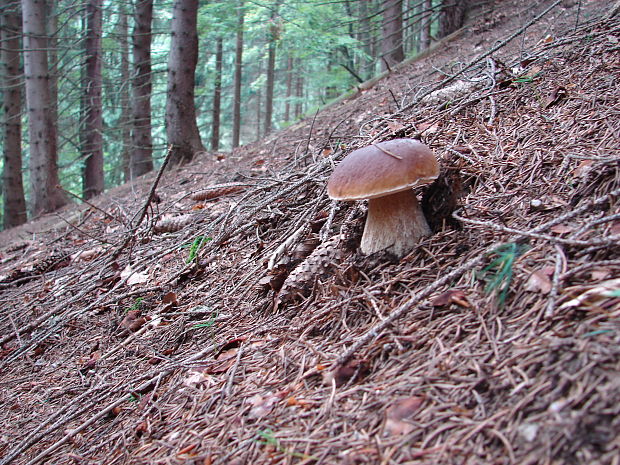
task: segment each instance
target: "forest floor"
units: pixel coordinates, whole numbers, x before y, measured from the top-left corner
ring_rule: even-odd
[[[383,80],[312,117],[229,154],[201,154],[194,163],[112,189],[89,206],[73,207],[0,235],[0,464],[607,464],[620,464],[620,18],[606,1],[505,1],[476,15],[464,31],[423,58],[400,67]],[[366,211],[364,202],[330,202],[325,187],[334,165],[352,149],[395,137],[418,137],[433,149],[443,168],[442,183],[420,192],[435,232],[400,261],[384,253],[364,257],[356,251]]]

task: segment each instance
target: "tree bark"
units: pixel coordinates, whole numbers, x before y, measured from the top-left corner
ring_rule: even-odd
[[[293,58],[289,50],[287,58],[286,81],[286,91],[285,108],[284,121],[290,121],[290,112],[292,92],[293,80]]]
[[[101,67],[102,63],[101,48],[102,24],[102,0],[89,0],[86,9],[86,22],[87,26],[86,39],[86,53],[84,91],[84,118],[82,155],[85,161],[83,176],[83,195],[87,200],[103,192],[104,188],[103,153],[103,141],[102,134],[103,128],[102,105],[102,80]]]
[[[198,0],[175,0],[173,8],[171,45],[168,63],[168,78],[166,112],[166,128],[168,144],[171,148],[170,164],[181,164],[191,161],[195,154],[205,150],[201,140],[197,125],[194,96],[195,78],[195,73],[198,57],[197,18],[198,8]]]
[[[122,149],[121,156],[121,167],[123,175],[123,180],[126,182],[131,179],[130,166],[130,155],[131,133],[130,127],[131,121],[130,99],[129,94],[130,79],[129,70],[130,65],[129,58],[128,23],[126,9],[121,5],[118,31],[120,50],[120,71],[121,77],[120,98],[121,114],[119,119],[119,123],[121,134]]]
[[[373,73],[372,66],[372,56],[371,35],[370,33],[371,27],[367,0],[363,0],[359,2],[359,8],[358,13],[360,28],[359,37],[365,56],[362,56],[359,67],[361,76],[365,79],[371,78]]]
[[[3,108],[2,116],[3,134],[4,143],[3,150],[4,167],[2,180],[4,204],[3,215],[3,225],[5,229],[20,225],[27,221],[27,215],[23,184],[22,171],[21,122],[22,88],[20,64],[20,56],[21,18],[19,14],[19,10],[16,6],[7,8],[0,14],[0,39],[2,46],[0,53],[2,66]]]
[[[151,32],[153,12],[153,0],[137,0],[135,6],[135,24],[133,34],[133,57],[134,75],[132,89],[132,116],[131,139],[133,147],[130,154],[130,174],[132,179],[153,170],[151,123],[151,97],[152,89],[151,66],[151,44],[152,36]]]
[[[59,182],[57,160],[56,133],[57,121],[53,119],[51,109],[53,105],[50,92],[50,77],[48,65],[48,42],[46,34],[46,9],[44,0],[22,0],[23,27],[24,41],[24,61],[26,96],[29,125],[31,204],[31,209],[34,216],[53,211],[59,208],[67,202],[65,195],[57,186]]]
[[[402,0],[384,0],[384,7],[382,29],[382,69],[387,70],[404,60],[403,39],[403,23]]]
[[[300,65],[299,60],[296,60],[298,65],[294,68],[297,70],[297,76],[295,94],[296,94],[295,111],[295,118],[297,119],[301,117],[303,112],[303,99],[304,83],[302,69]]]
[[[212,122],[211,147],[213,151],[219,150],[220,127],[221,107],[222,77],[223,45],[223,39],[220,35],[217,39],[216,48],[216,62],[215,77],[213,101]]]
[[[418,50],[422,51],[430,47],[431,38],[430,29],[431,31],[432,13],[432,0],[423,0],[420,6],[421,10],[420,21],[420,32]]]
[[[239,0],[237,13],[238,17],[237,27],[235,60],[234,83],[233,108],[232,148],[239,147],[240,141],[241,115],[240,111],[241,99],[242,65],[243,49],[244,15],[244,9],[243,0]]]
[[[469,0],[442,0],[439,21],[439,29],[438,34],[440,39],[448,35],[462,27],[464,23],[466,13],[469,7]]]
[[[269,22],[268,33],[268,51],[266,89],[265,90],[265,113],[264,134],[268,134],[272,130],[273,109],[275,74],[276,52],[276,46],[279,39],[280,31],[280,26],[278,22],[278,10],[283,0],[276,0],[272,8]]]

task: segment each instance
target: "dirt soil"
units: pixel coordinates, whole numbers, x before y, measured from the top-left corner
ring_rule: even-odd
[[[199,154],[195,163],[115,188],[88,205],[74,206],[0,235],[0,464],[620,464],[620,14],[606,1],[503,1],[482,6],[465,29],[427,54],[394,70],[389,76],[301,122],[228,154]],[[443,169],[439,181],[418,193],[434,232],[401,260],[383,252],[364,257],[358,250],[367,204],[329,201],[325,183],[334,167],[350,150],[396,137],[417,137],[433,149]]]

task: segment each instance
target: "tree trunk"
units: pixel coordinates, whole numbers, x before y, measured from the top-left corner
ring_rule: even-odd
[[[102,26],[102,0],[89,0],[86,9],[86,53],[84,91],[85,112],[84,117],[82,155],[85,161],[83,176],[83,195],[87,200],[103,192],[104,188],[102,133],[103,129],[102,106],[101,44]]]
[[[283,0],[276,0],[273,5],[270,16],[268,32],[268,49],[267,74],[265,96],[265,118],[264,131],[265,135],[271,132],[272,127],[275,74],[276,52],[276,47],[277,43],[280,38],[280,27],[278,15],[278,10]]]
[[[130,127],[131,117],[129,91],[129,84],[130,80],[129,73],[129,59],[128,22],[125,8],[121,5],[118,31],[120,50],[120,71],[121,77],[120,98],[121,114],[119,119],[119,123],[121,134],[122,149],[121,158],[121,167],[123,174],[123,180],[126,182],[131,179],[130,166],[130,154],[131,134]]]
[[[262,116],[262,104],[263,100],[262,95],[262,88],[259,86],[256,91],[256,95],[255,99],[256,103],[256,110],[255,123],[256,132],[255,139],[256,141],[260,140],[261,136],[261,122],[263,121]],[[263,72],[263,61],[259,59],[258,66],[257,75],[261,76]]]
[[[404,60],[403,41],[403,23],[402,0],[384,0],[384,7],[382,29],[382,69],[387,70]]]
[[[166,130],[168,143],[171,147],[171,153],[170,164],[181,164],[191,161],[195,153],[205,150],[201,140],[197,125],[194,97],[195,73],[198,57],[197,16],[198,10],[198,0],[175,0],[173,8],[171,44],[168,63],[168,78],[166,112]]]
[[[268,48],[267,71],[265,93],[265,109],[264,132],[265,135],[271,131],[272,125],[273,103],[274,90],[275,72],[276,38],[276,28],[274,24],[270,24],[269,33]]]
[[[232,146],[234,148],[238,147],[240,143],[240,138],[241,116],[240,110],[241,98],[242,64],[243,46],[244,18],[244,9],[243,0],[239,0],[237,13],[238,17],[236,41],[235,63],[234,80],[233,113]]]
[[[151,32],[153,11],[153,0],[137,0],[135,7],[135,24],[133,34],[133,57],[134,75],[132,89],[132,115],[133,123],[131,129],[131,138],[133,147],[130,156],[130,173],[132,179],[153,170],[151,124],[151,97],[152,89],[151,66],[151,44],[152,36]]]
[[[299,64],[299,60],[297,60],[297,66],[295,68],[297,71],[296,91],[295,114],[295,119],[301,118],[303,111],[303,93],[304,89],[303,72],[301,67]]]
[[[22,91],[20,63],[20,55],[21,19],[16,5],[12,8],[8,7],[0,14],[0,41],[2,45],[0,52],[2,66],[3,110],[2,114],[3,136],[4,141],[3,152],[4,167],[2,180],[4,204],[3,215],[3,225],[5,229],[20,225],[27,221],[27,214],[24,193],[22,174],[21,119]]]
[[[22,0],[24,47],[24,61],[26,96],[29,125],[31,203],[33,216],[56,210],[66,203],[67,199],[61,190],[57,188],[59,184],[57,160],[56,133],[57,121],[53,119],[51,109],[53,105],[50,92],[50,78],[47,53],[48,47],[46,32],[46,9],[44,0]]]
[[[292,92],[293,80],[293,58],[289,50],[287,59],[286,80],[286,91],[285,108],[284,121],[290,121],[290,112]]]
[[[431,32],[432,12],[432,0],[423,0],[420,6],[421,10],[420,21],[420,33],[418,49],[420,52],[430,47],[431,37],[430,30]]]
[[[442,0],[439,21],[439,29],[438,34],[439,38],[445,37],[463,26],[466,13],[469,7],[469,0]]]
[[[48,52],[48,58],[50,78],[49,82],[51,106],[50,111],[52,120],[58,122],[58,78],[59,74],[58,39],[58,14],[56,13],[58,0],[44,0],[46,4]],[[55,146],[58,147],[58,135],[56,131],[56,141],[54,141]]]
[[[360,27],[359,37],[365,56],[362,56],[359,67],[361,76],[365,79],[371,78],[373,73],[372,66],[372,58],[371,35],[370,33],[371,27],[368,8],[368,0],[363,0],[359,2],[359,12],[358,12]]]
[[[221,36],[217,38],[216,49],[216,64],[215,77],[213,101],[212,124],[211,147],[213,151],[219,150],[220,127],[221,105],[222,79],[223,44],[223,39]]]

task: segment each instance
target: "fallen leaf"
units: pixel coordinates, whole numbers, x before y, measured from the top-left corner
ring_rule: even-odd
[[[552,283],[549,277],[548,270],[544,269],[540,269],[533,272],[528,279],[525,285],[525,290],[532,292],[538,292],[544,294],[548,294],[552,287]],[[553,268],[551,272],[553,274]]]
[[[135,332],[139,330],[146,322],[146,318],[142,317],[140,310],[129,310],[119,325],[119,329],[123,332],[129,331],[130,332]]]
[[[133,286],[138,284],[142,284],[148,281],[148,274],[145,272],[139,273],[135,273],[132,268],[130,264],[123,269],[120,275],[121,279],[127,279],[126,284],[129,286]]]
[[[162,297],[162,303],[164,306],[163,311],[166,312],[176,309],[178,306],[178,302],[176,293],[170,291]]]
[[[337,388],[349,382],[355,382],[360,380],[369,374],[370,370],[367,362],[363,360],[359,360],[353,359],[342,365],[340,365],[332,372],[328,372],[324,378],[326,384],[331,384],[333,379]]]
[[[560,224],[556,225],[555,225],[550,228],[550,231],[557,234],[566,234],[572,232],[573,232],[574,228],[566,225]]]
[[[263,394],[257,394],[253,396],[249,399],[249,402],[252,406],[248,414],[248,418],[253,419],[259,419],[264,417],[270,413],[276,403],[282,399],[276,395],[271,392],[268,392]]]
[[[594,162],[593,160],[582,160],[572,172],[573,176],[578,177],[582,177],[588,174],[589,173]]]
[[[430,135],[436,133],[439,129],[438,125],[433,123],[422,123],[417,126],[417,130],[421,133],[425,135]]]
[[[467,297],[464,291],[460,290],[449,290],[434,298],[431,303],[435,307],[442,307],[447,306],[451,304],[455,304],[465,308],[470,308],[471,304],[468,302]]]
[[[78,252],[71,255],[71,260],[75,262],[89,261],[95,258],[100,255],[104,251],[103,247],[95,247],[95,248]]]
[[[590,271],[590,279],[593,281],[602,281],[610,278],[614,275],[613,274],[611,269],[595,269]]]
[[[391,121],[387,123],[388,128],[393,132],[397,132],[405,128],[406,127],[402,124],[397,122],[391,122]]]
[[[223,345],[215,356],[214,358],[217,359],[224,355],[230,355],[230,351],[235,348],[235,355],[236,351],[247,338],[245,337],[240,337],[236,338],[230,340]]]
[[[312,404],[304,399],[300,399],[294,396],[292,396],[287,399],[287,406],[296,406],[307,410],[311,408]]]
[[[415,414],[420,408],[424,402],[424,398],[420,396],[414,396],[402,399],[397,402],[386,410],[386,420],[384,430],[384,435],[402,435],[410,433],[415,427],[411,422]]]
[[[538,424],[532,423],[524,423],[518,426],[517,430],[519,434],[525,441],[530,442],[534,441],[538,434],[539,428]]]
[[[547,98],[545,102],[545,109],[555,105],[561,101],[567,96],[567,92],[566,88],[562,86],[557,86],[551,93]]]

